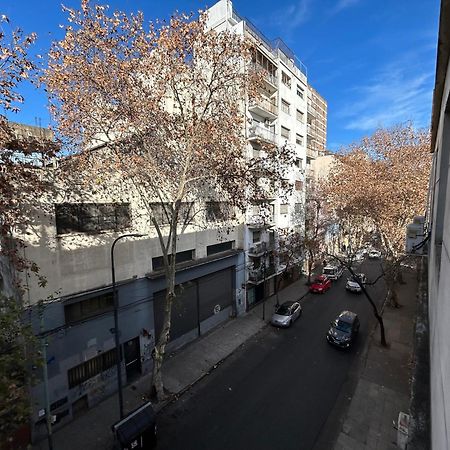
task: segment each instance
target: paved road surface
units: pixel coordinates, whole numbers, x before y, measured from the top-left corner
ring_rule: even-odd
[[[325,294],[308,295],[303,301],[303,314],[290,329],[280,330],[269,326],[232,355],[216,370],[206,377],[175,403],[163,410],[158,421],[159,441],[157,449],[184,450],[270,450],[311,449],[324,441],[324,425],[328,418],[328,430],[335,417],[344,409],[343,392],[347,389],[370,330],[374,322],[370,305],[363,296],[345,292],[346,272],[343,277]],[[347,352],[334,348],[327,344],[325,337],[330,322],[344,309],[352,310],[360,316],[361,326],[359,338],[355,346]],[[372,280],[379,271],[379,262],[365,261],[363,270]],[[382,281],[368,290],[379,303],[384,297],[385,289]]]

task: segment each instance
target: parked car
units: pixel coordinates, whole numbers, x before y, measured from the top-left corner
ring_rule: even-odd
[[[346,349],[350,347],[354,343],[359,331],[360,323],[357,314],[350,311],[342,311],[336,319],[331,322],[331,326],[326,335],[326,338],[329,343],[338,347]]]
[[[369,259],[377,259],[381,258],[381,252],[377,250],[370,250],[368,255]]]
[[[330,280],[336,280],[340,278],[342,276],[344,269],[342,266],[338,266],[328,265],[323,268],[322,274],[327,276]]]
[[[331,286],[331,280],[325,275],[321,275],[316,277],[312,283],[309,288],[309,291],[313,293],[323,293],[327,291]]]
[[[346,288],[348,291],[356,293],[360,293],[363,291],[362,290],[359,284],[356,279],[352,276],[347,279]],[[364,273],[358,273],[354,274],[359,278],[359,280],[362,284],[366,284],[367,280],[367,279]]]
[[[276,310],[271,319],[271,324],[275,326],[282,327],[287,327],[291,326],[296,319],[301,316],[302,312],[302,308],[299,302],[288,301],[280,305]]]

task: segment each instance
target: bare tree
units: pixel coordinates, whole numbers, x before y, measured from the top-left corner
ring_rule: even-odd
[[[245,109],[249,98],[257,98],[262,76],[251,71],[251,44],[232,32],[217,33],[207,28],[205,13],[194,19],[192,15],[176,14],[167,22],[145,23],[142,13],[127,15],[117,11],[110,14],[106,6],[91,7],[87,0],[83,0],[81,10],[66,9],[69,21],[64,39],[54,43],[49,55],[49,66],[43,79],[51,96],[52,108],[58,131],[67,148],[79,155],[76,160],[81,172],[95,174],[96,183],[108,185],[113,180],[126,180],[138,195],[144,212],[161,249],[167,286],[162,330],[157,339],[154,354],[153,387],[160,401],[165,396],[161,371],[163,358],[170,334],[172,305],[176,296],[175,283],[177,245],[179,236],[186,230],[198,229],[206,201],[226,203],[231,210],[244,211],[250,199],[264,199],[263,181],[282,189],[284,170],[293,158],[285,147],[264,146],[262,158],[246,158]]]

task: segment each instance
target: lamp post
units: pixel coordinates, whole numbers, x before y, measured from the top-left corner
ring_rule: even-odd
[[[111,247],[111,263],[112,285],[113,293],[114,315],[114,333],[115,337],[116,357],[116,362],[118,382],[119,401],[119,405],[120,419],[124,418],[123,417],[123,403],[122,382],[121,373],[120,346],[120,342],[118,318],[118,298],[116,290],[115,270],[114,259],[114,251],[116,243],[120,240],[125,238],[134,237],[142,237],[145,235],[139,234],[125,234],[127,235],[122,235],[115,239]]]

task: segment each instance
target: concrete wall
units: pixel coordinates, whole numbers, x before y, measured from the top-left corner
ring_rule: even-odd
[[[450,326],[450,203],[449,163],[450,151],[450,69],[449,60],[450,38],[450,4],[449,0],[443,0],[441,6],[441,14],[438,49],[438,58],[434,101],[432,130],[435,137],[433,144],[433,166],[430,183],[430,210],[429,225],[431,233],[429,249],[429,309],[430,331],[430,367],[431,403],[431,432],[432,448],[437,450],[450,448]]]

